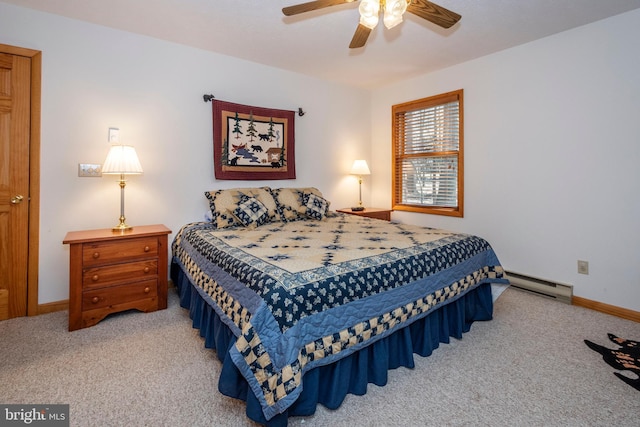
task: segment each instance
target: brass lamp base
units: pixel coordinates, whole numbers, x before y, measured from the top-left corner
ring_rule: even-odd
[[[120,223],[112,228],[113,231],[128,231],[133,229],[133,227],[125,223],[125,219],[124,217],[120,217]]]
[[[124,206],[125,196],[125,192],[126,181],[123,173],[122,175],[121,173],[119,183],[120,189],[121,203],[119,220],[119,224],[111,229],[114,231],[118,231],[123,232],[131,230],[133,227],[126,224],[125,211]]]
[[[354,207],[351,208],[351,211],[356,212],[364,211],[366,209],[363,207],[362,196],[362,190],[361,192],[362,184],[362,177],[360,176],[358,180],[359,182],[359,199],[358,206]]]

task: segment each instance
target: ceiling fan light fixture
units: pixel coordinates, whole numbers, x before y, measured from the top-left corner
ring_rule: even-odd
[[[379,20],[380,4],[379,0],[362,0],[359,6],[360,20],[360,24],[368,28],[373,29],[375,28]]]
[[[390,29],[403,22],[403,13],[408,12],[443,28],[448,29],[460,21],[461,15],[436,4],[429,0],[306,0],[306,2],[282,8],[284,16],[291,16],[352,2],[360,1],[359,8],[360,20],[349,46],[350,50],[364,47],[370,34],[379,22],[381,12],[383,16],[383,22],[386,28]]]
[[[407,0],[386,0],[384,7],[384,17],[383,21],[386,28],[390,29],[403,22],[403,15],[407,8],[408,3]]]
[[[385,13],[383,21],[386,28],[390,29],[396,26],[402,22],[403,22],[403,20],[402,15],[392,15]]]

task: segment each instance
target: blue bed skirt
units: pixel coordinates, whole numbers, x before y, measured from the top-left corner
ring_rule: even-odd
[[[218,384],[221,394],[246,401],[246,414],[252,420],[268,426],[286,426],[290,416],[311,416],[319,403],[332,410],[340,406],[347,394],[365,395],[369,382],[381,386],[387,384],[387,371],[400,367],[414,368],[413,353],[424,357],[429,356],[441,343],[449,343],[450,337],[461,338],[463,333],[469,331],[473,321],[492,320],[493,302],[490,283],[482,284],[461,297],[437,309],[425,317],[353,354],[332,364],[315,368],[306,373],[303,378],[303,391],[295,403],[285,412],[267,421],[264,416],[259,401],[255,398],[246,381],[229,356],[229,348],[235,344],[236,338],[210,305],[205,301],[178,265],[174,263],[171,268],[171,277],[179,294],[181,306],[189,310],[193,325],[204,339],[205,347],[214,349],[222,363],[222,369]]]

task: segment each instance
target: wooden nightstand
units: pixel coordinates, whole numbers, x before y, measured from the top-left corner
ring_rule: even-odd
[[[392,210],[388,209],[374,208],[366,208],[361,211],[352,211],[351,208],[344,208],[336,210],[339,212],[350,214],[357,215],[365,217],[374,218],[390,221],[391,219],[391,214]]]
[[[167,308],[168,252],[167,239],[171,231],[163,225],[150,225],[148,226],[136,226],[128,231],[116,231],[105,229],[69,232],[62,243],[70,245],[69,331],[75,330],[95,325],[109,314],[132,309],[148,312]]]

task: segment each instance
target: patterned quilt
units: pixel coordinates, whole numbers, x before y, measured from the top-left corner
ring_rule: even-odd
[[[284,411],[295,401],[303,386],[303,373],[317,366],[331,363],[354,352],[426,315],[436,307],[452,301],[478,285],[488,282],[504,283],[503,270],[493,250],[486,241],[476,236],[337,213],[321,221],[310,220],[271,223],[251,229],[239,227],[215,229],[209,223],[196,223],[185,225],[175,237],[172,247],[174,262],[178,263],[199,292],[211,305],[237,338],[231,357],[260,401],[267,420]]]

